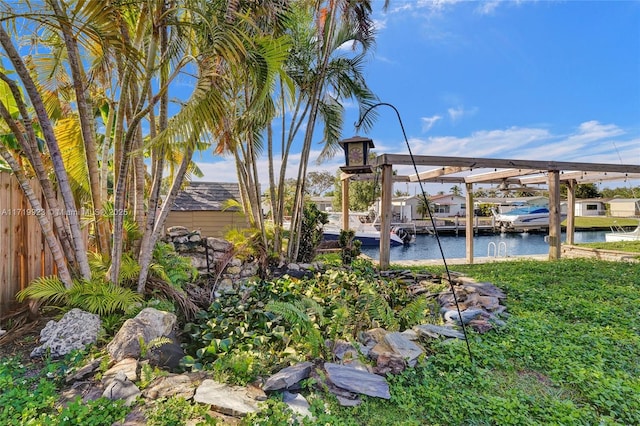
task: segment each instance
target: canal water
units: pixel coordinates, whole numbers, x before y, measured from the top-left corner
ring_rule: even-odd
[[[548,254],[549,250],[548,244],[545,240],[546,233],[505,233],[499,234],[478,235],[474,237],[474,257],[501,256],[518,256],[544,254]],[[432,259],[442,259],[435,235],[417,235],[415,243],[403,246],[390,247],[390,261]],[[440,241],[446,258],[466,258],[466,240],[463,233],[458,236],[448,235],[440,235]],[[575,231],[574,236],[574,243],[604,242],[605,231]],[[374,259],[379,259],[379,247],[362,247],[362,253]],[[562,242],[566,235],[562,232]]]

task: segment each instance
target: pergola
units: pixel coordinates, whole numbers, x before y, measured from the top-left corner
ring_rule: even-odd
[[[501,159],[434,156],[417,156],[390,154],[382,154],[370,163],[372,167],[381,169],[381,181],[382,189],[380,217],[381,221],[381,230],[390,229],[392,213],[392,200],[393,182],[429,182],[459,184],[464,184],[466,189],[466,262],[473,264],[473,227],[474,213],[473,184],[512,184],[519,185],[548,184],[550,217],[549,228],[549,260],[559,259],[561,251],[561,232],[560,183],[566,184],[568,189],[568,205],[566,235],[568,245],[573,243],[575,224],[575,191],[577,184],[632,179],[640,179],[640,165],[591,163]],[[388,268],[390,263],[390,236],[388,232],[381,232],[380,245],[380,268],[384,270]],[[343,174],[342,182],[343,224],[348,224],[348,206],[349,180],[357,175]],[[406,176],[394,176],[392,170],[393,165],[414,165],[417,174]],[[418,168],[429,168],[418,173]]]

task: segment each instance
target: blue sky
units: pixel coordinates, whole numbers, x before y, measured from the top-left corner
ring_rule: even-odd
[[[413,154],[471,157],[640,164],[640,1],[455,1],[391,0],[388,11],[382,11],[382,0],[374,3],[378,38],[365,71],[368,83],[381,101],[393,104],[399,110]],[[391,108],[377,107],[378,119],[367,135],[373,139],[378,153],[408,153],[396,115]],[[205,174],[201,181],[236,181],[232,159],[203,157],[199,164]],[[345,138],[355,135],[356,108],[350,106],[343,133]],[[320,165],[312,164],[311,169],[334,172],[344,161],[340,155]],[[289,177],[294,177],[297,156],[293,156]],[[624,182],[601,184],[605,187],[626,186]],[[429,187],[428,192],[449,191],[445,188]],[[399,173],[411,173],[399,167]],[[267,186],[266,174],[262,186]]]

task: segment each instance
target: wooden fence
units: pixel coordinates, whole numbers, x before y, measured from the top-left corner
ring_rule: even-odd
[[[8,173],[0,173],[0,316],[8,310],[15,302],[15,294],[29,284],[33,279],[43,276],[52,275],[54,271],[54,263],[51,255],[44,241],[38,219],[28,201],[25,197],[15,177]],[[40,193],[40,186],[34,179],[31,183],[36,193]]]

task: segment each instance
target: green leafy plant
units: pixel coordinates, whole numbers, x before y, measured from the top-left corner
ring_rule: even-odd
[[[294,342],[309,348],[310,352],[313,357],[319,356],[324,346],[324,340],[320,331],[324,318],[321,306],[313,300],[308,298],[303,298],[294,302],[276,301],[272,301],[267,304],[265,309],[282,317],[290,326],[290,334]]]
[[[181,397],[172,397],[165,400],[158,400],[145,410],[146,422],[147,426],[180,426],[185,424],[187,420],[192,420],[202,419],[204,421],[196,424],[216,425],[220,423],[207,413],[207,408],[202,405],[193,404]]]
[[[141,303],[143,299],[139,294],[127,288],[96,278],[90,281],[75,280],[71,288],[67,289],[57,276],[36,278],[27,288],[20,291],[16,296],[18,301],[30,299],[54,306],[61,306],[68,309],[79,308],[102,316],[119,312],[123,313],[135,305]]]
[[[153,254],[153,259],[150,268],[151,274],[169,283],[176,288],[182,289],[184,285],[189,282],[193,282],[197,276],[197,269],[191,265],[191,260],[187,257],[183,257],[176,253],[172,245],[165,243],[159,243],[154,247]]]
[[[108,425],[123,420],[129,410],[124,404],[122,400],[117,400],[113,401],[103,397],[89,401],[83,401],[80,396],[66,406],[60,408],[58,414],[48,416],[47,424],[66,426],[78,425],[97,426]]]
[[[352,264],[355,258],[357,258],[361,253],[361,241],[354,239],[356,233],[352,230],[341,230],[339,236],[339,243],[341,250],[341,256],[342,264],[346,266]]]
[[[300,243],[298,254],[296,261],[310,263],[315,256],[316,249],[322,240],[323,236],[323,225],[328,223],[328,213],[319,210],[315,203],[305,203],[303,213]]]

